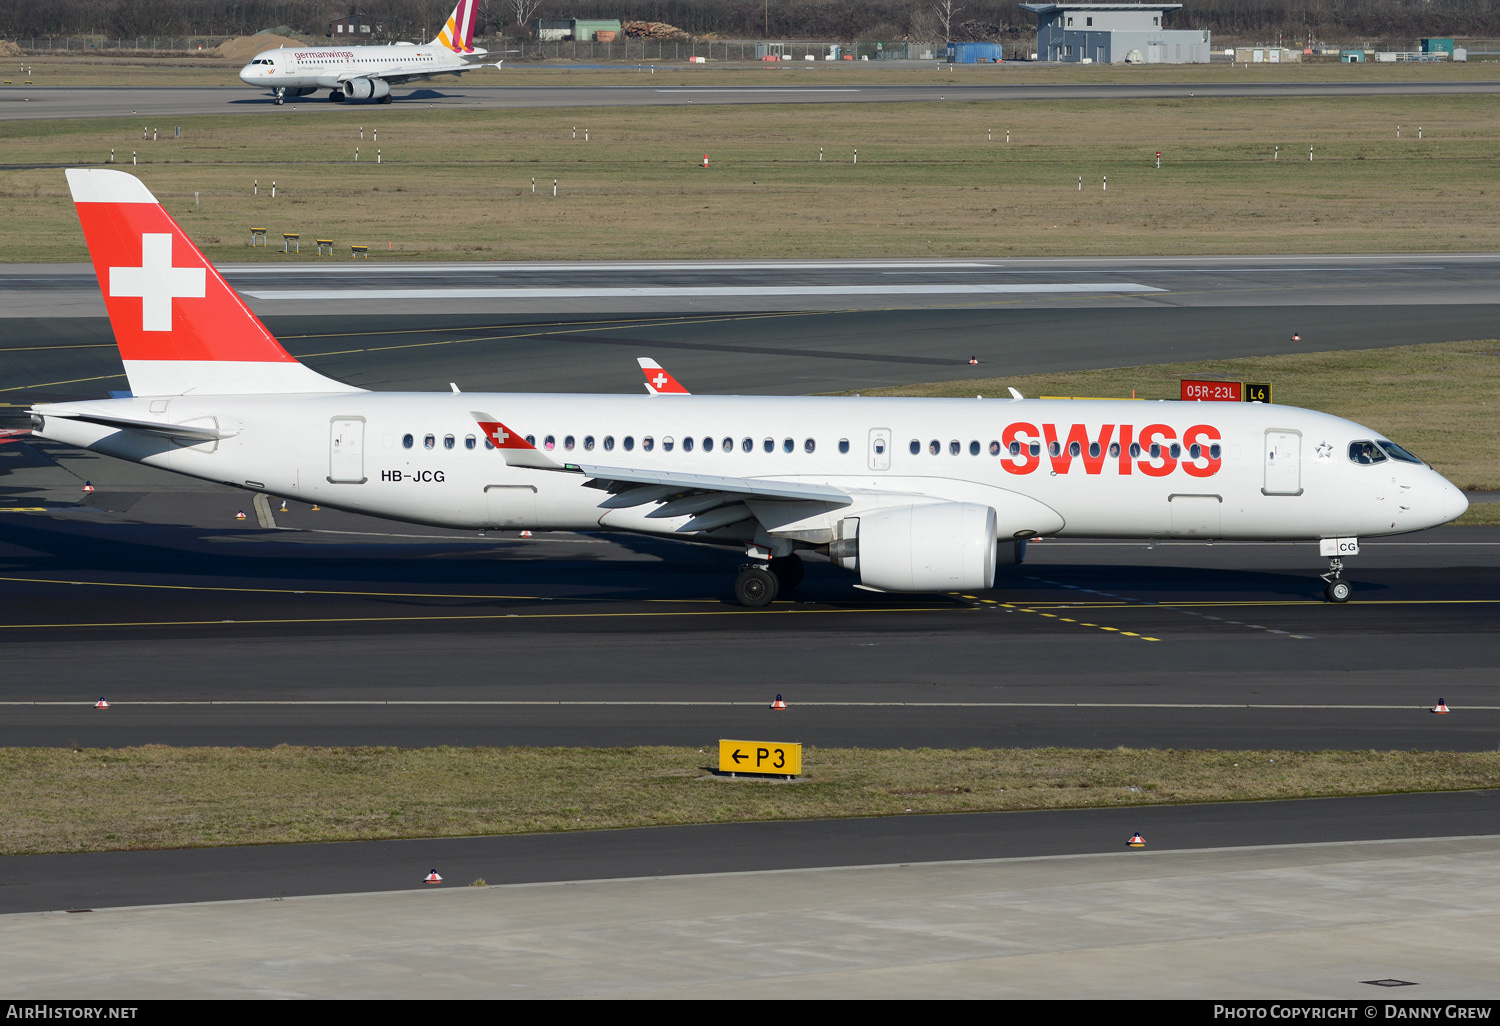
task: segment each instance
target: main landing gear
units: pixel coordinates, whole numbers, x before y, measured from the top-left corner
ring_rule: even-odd
[[[1331,603],[1343,603],[1348,601],[1353,590],[1348,582],[1341,579],[1343,564],[1342,559],[1335,557],[1329,557],[1329,572],[1319,576],[1326,582],[1325,589],[1325,598]]]
[[[751,608],[762,608],[772,603],[780,594],[794,590],[803,579],[804,571],[802,560],[794,554],[783,557],[772,558],[760,562],[743,564],[734,586],[735,599],[742,605]]]

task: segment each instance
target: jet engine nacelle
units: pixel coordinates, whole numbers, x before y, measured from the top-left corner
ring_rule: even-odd
[[[830,545],[830,555],[845,569],[857,570],[864,585],[886,591],[910,592],[988,589],[993,585],[997,561],[996,512],[991,506],[970,503],[946,502],[879,509],[841,521],[838,538]],[[1019,553],[1011,550],[1007,561],[1019,561]]]
[[[356,78],[343,82],[343,92],[346,97],[356,99],[380,99],[390,95],[390,85],[382,79]]]

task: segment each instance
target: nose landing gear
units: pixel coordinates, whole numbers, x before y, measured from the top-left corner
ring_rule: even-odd
[[[277,87],[275,91],[275,96],[273,101],[275,105],[283,105],[286,91],[285,87]]]
[[[1319,576],[1325,581],[1325,598],[1331,603],[1343,603],[1348,601],[1352,593],[1352,587],[1348,582],[1341,579],[1343,564],[1342,559],[1335,557],[1329,557],[1329,572]]]

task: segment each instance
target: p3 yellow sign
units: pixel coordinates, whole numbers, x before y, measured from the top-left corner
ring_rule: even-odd
[[[797,776],[801,774],[801,743],[734,740],[721,739],[719,743],[719,771],[726,773],[743,773],[785,776]]]

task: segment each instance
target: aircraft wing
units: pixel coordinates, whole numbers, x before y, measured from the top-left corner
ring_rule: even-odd
[[[488,414],[474,411],[473,416],[509,465],[580,474],[590,479],[587,484],[621,497],[615,501],[605,501],[613,509],[696,494],[721,496],[727,504],[752,497],[779,500],[822,502],[839,507],[851,505],[854,499],[848,492],[830,485],[772,478],[752,478],[611,466],[583,463],[559,462],[536,448],[519,435]]]
[[[382,80],[391,85],[401,85],[430,79],[440,75],[460,75],[484,67],[500,67],[504,60],[488,63],[472,62],[472,55],[457,55],[470,62],[465,66],[429,69],[424,71],[412,72],[405,69],[391,69],[387,71],[347,72],[339,77],[338,82],[361,79]]]

